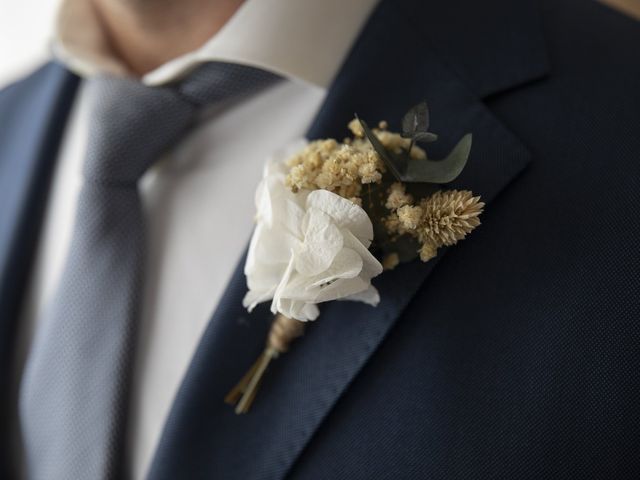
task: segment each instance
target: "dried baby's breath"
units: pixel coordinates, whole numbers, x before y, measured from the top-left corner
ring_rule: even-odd
[[[359,197],[363,184],[377,183],[381,181],[384,167],[375,151],[363,141],[354,141],[349,144],[339,143],[334,140],[319,140],[312,142],[300,152],[289,159],[288,164],[291,169],[286,181],[287,186],[294,191],[301,189],[307,189],[311,190],[322,189],[328,190],[347,198]]]
[[[391,132],[385,130],[373,129],[374,132],[384,147],[389,150],[397,154],[402,154],[402,152],[408,150],[411,145],[411,139],[407,138],[403,138],[400,134]],[[426,152],[418,146],[414,144],[411,149],[411,158],[419,160],[426,159]]]
[[[409,194],[407,194],[404,185],[398,182],[394,182],[389,189],[389,194],[385,206],[390,210],[395,210],[406,205],[413,203],[413,197]]]
[[[386,270],[393,270],[400,262],[399,256],[398,254],[394,252],[389,254],[385,256],[382,262],[383,269]]]
[[[362,185],[380,183],[386,170],[384,164],[367,139],[359,121],[355,118],[348,125],[354,137],[340,142],[332,139],[318,140],[309,143],[306,148],[288,160],[290,171],[285,182],[294,192],[303,189],[313,190],[318,189],[328,190],[350,199],[361,198]],[[383,145],[390,150],[400,152],[403,148],[408,149],[411,141],[398,134],[387,131],[387,122],[380,122],[379,129],[374,130]],[[411,152],[412,157],[417,159],[426,158],[426,154],[421,148],[414,146]]]
[[[397,214],[400,223],[405,229],[410,230],[416,230],[423,220],[423,210],[421,206],[404,205],[398,209]]]
[[[364,129],[363,129],[360,121],[356,118],[353,118],[348,125],[349,129],[356,138],[364,138]]]
[[[382,220],[384,226],[392,238],[396,238],[397,236],[402,235],[409,232],[403,226],[398,217],[397,213],[393,212]]]

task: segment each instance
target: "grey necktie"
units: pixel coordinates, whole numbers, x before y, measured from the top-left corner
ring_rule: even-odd
[[[69,480],[119,478],[121,474],[123,438],[132,353],[140,300],[144,252],[144,221],[138,189],[138,180],[159,155],[188,131],[202,106],[229,104],[273,82],[279,77],[260,70],[228,63],[210,63],[199,68],[184,81],[171,87],[148,87],[133,79],[117,78],[95,78],[88,84],[95,102],[90,126],[89,143],[84,168],[85,181],[80,194],[71,246],[56,295],[35,337],[23,378],[20,399],[20,412],[28,477],[39,480]]]

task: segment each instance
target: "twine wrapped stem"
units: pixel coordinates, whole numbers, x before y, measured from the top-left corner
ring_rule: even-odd
[[[225,398],[225,402],[231,405],[236,405],[235,410],[236,414],[243,414],[248,412],[253,402],[262,379],[271,361],[277,358],[288,350],[292,341],[303,334],[304,330],[304,323],[300,321],[277,314],[274,319],[269,333],[265,349],[252,366],[235,387],[229,392]]]

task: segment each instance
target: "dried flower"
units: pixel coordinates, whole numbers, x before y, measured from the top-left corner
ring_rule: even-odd
[[[330,191],[346,198],[359,197],[363,184],[377,183],[381,181],[384,167],[377,155],[370,146],[362,140],[356,140],[349,143],[339,143],[334,140],[320,140],[311,142],[303,149],[288,160],[290,171],[286,179],[286,185],[294,192],[304,189],[311,190],[321,189]]]
[[[380,202],[390,211],[388,216],[378,216],[371,220],[387,230],[392,245],[401,236],[408,235],[417,240],[421,259],[425,261],[434,257],[441,246],[452,245],[463,238],[480,223],[478,218],[484,205],[468,191],[440,191],[425,199],[416,199],[407,192],[402,182],[392,183],[388,188],[386,198],[382,189],[374,201],[370,187],[363,191],[363,185],[378,184],[386,185],[389,178],[385,163],[374,148],[359,119],[353,119],[348,126],[353,136],[341,142],[331,139],[317,140],[309,143],[288,159],[289,172],[286,176],[285,184],[292,193],[326,190],[351,201],[355,205],[375,211],[374,202]],[[387,122],[380,122],[373,133],[384,150],[400,154],[410,149],[410,157],[415,160],[427,159],[425,152],[414,143],[415,138],[427,135],[428,117],[426,106],[421,104],[415,107],[402,126],[414,128],[415,132],[406,138],[400,134],[388,131]],[[369,191],[369,195],[363,203],[363,193]]]
[[[384,147],[389,150],[397,154],[401,154],[411,147],[410,157],[413,159],[422,160],[427,158],[425,150],[414,144],[412,145],[411,139],[407,138],[403,138],[400,134],[391,132],[385,130],[373,129],[374,132]]]
[[[398,217],[397,213],[393,212],[384,218],[382,222],[386,229],[389,234],[394,237],[408,233],[406,229],[402,225]]]
[[[399,256],[398,254],[394,252],[389,254],[385,256],[382,262],[383,269],[386,270],[393,270],[400,262]]]
[[[423,220],[423,210],[421,206],[404,205],[397,210],[397,215],[400,223],[405,229],[410,230],[416,230]]]
[[[360,122],[358,119],[354,118],[349,122],[348,127],[354,136],[355,137],[359,138],[363,138],[364,136],[364,131]]]
[[[429,111],[425,101],[410,109],[402,120],[402,134],[390,132],[384,120],[373,130],[356,118],[348,124],[354,138],[345,138],[343,142],[327,139],[305,143],[292,155],[285,154],[270,161],[256,193],[256,225],[247,256],[245,270],[249,289],[242,303],[250,311],[259,303],[271,300],[271,311],[276,315],[263,353],[224,400],[236,405],[236,413],[247,413],[269,363],[287,350],[290,342],[302,334],[304,321],[317,319],[319,313],[318,303],[340,299],[359,301],[375,306],[381,298],[370,280],[384,270],[394,269],[401,262],[419,256],[425,262],[434,257],[441,246],[455,244],[480,224],[479,217],[485,204],[467,191],[439,191],[427,198],[414,200],[401,182],[437,185],[449,183],[459,175],[466,163],[471,145],[471,134],[465,135],[444,160],[436,162],[428,159],[424,151],[415,142],[433,142],[438,136],[428,131]],[[375,245],[383,257],[382,264],[370,250],[374,233],[386,228],[388,235],[381,234]],[[367,204],[363,209],[362,186],[367,185]],[[415,193],[434,191],[430,188],[411,190]],[[381,212],[386,205],[389,215]]]
[[[363,185],[380,183],[386,170],[384,163],[365,136],[361,123],[356,118],[348,124],[354,138],[347,138],[341,143],[331,139],[313,141],[287,161],[290,170],[285,183],[294,193],[300,190],[314,190],[321,189],[330,191],[348,199],[360,199]],[[384,147],[392,151],[401,151],[409,148],[411,142],[399,134],[387,131],[387,122],[381,122],[375,131]],[[426,159],[426,152],[415,145],[410,152],[413,159]],[[398,206],[412,202],[409,195],[408,200]]]
[[[474,197],[471,192],[452,190],[439,191],[427,198],[420,201],[418,205],[413,205],[411,199],[407,198],[402,184],[397,183],[392,185],[386,205],[392,212],[384,218],[383,223],[388,233],[394,238],[407,234],[416,238],[421,245],[419,252],[421,260],[426,261],[436,256],[438,248],[455,244],[463,238],[480,224],[479,216],[484,206],[479,197]]]
[[[421,258],[425,261],[425,257],[432,258],[435,254],[435,250],[440,247],[453,245],[465,238],[467,234],[481,224],[479,218],[485,204],[481,202],[479,196],[475,196],[469,191],[447,190],[437,192],[428,198],[421,201],[420,206],[423,211],[423,218],[417,230],[418,239],[423,245],[421,252]]]
[[[424,243],[419,250],[420,258],[423,262],[426,262],[435,257],[437,253],[437,247],[429,243]]]
[[[388,197],[385,206],[391,210],[395,210],[406,205],[413,203],[413,199],[411,195],[406,193],[404,185],[398,182],[394,182],[390,187]]]
[[[272,301],[271,311],[302,321],[316,319],[319,313],[318,303],[339,299],[348,299],[375,305],[380,300],[377,291],[371,284],[371,278],[382,272],[382,266],[368,249],[373,238],[373,228],[370,218],[362,208],[331,192],[320,190],[293,193],[283,185],[287,168],[280,162],[274,161],[266,166],[263,179],[256,192],[257,222],[251,241],[245,267],[249,290],[242,303],[251,311],[259,302]]]

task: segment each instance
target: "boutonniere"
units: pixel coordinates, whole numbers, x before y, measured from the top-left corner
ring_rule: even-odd
[[[270,159],[256,193],[256,226],[250,243],[245,269],[249,289],[242,303],[250,311],[259,303],[270,301],[274,318],[264,351],[248,372],[224,399],[236,407],[236,413],[247,413],[254,399],[260,382],[270,362],[287,351],[292,341],[303,333],[306,322],[316,320],[320,315],[319,303],[337,300],[361,301],[375,307],[381,299],[370,279],[401,263],[417,259],[426,262],[435,257],[440,247],[454,245],[479,225],[484,204],[468,190],[447,190],[443,186],[458,177],[467,162],[471,147],[471,134],[465,135],[444,160],[431,160],[420,144],[436,141],[438,136],[428,131],[429,114],[426,102],[422,102],[411,109],[402,119],[402,133],[393,133],[383,121],[374,130],[357,117],[348,124],[353,136],[341,142],[331,139],[316,140],[299,146],[290,154]]]

